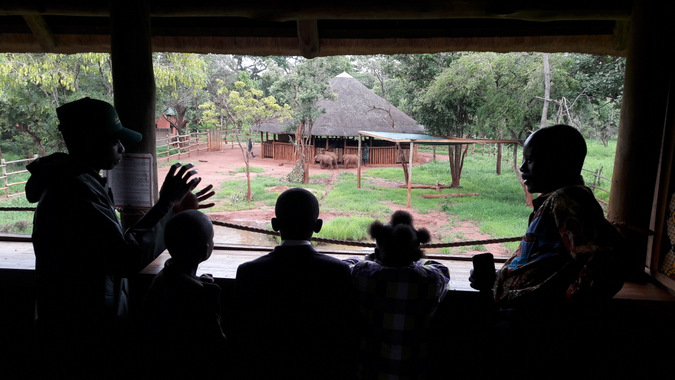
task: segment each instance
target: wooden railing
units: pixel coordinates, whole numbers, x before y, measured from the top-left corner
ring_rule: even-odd
[[[401,162],[398,157],[396,147],[394,146],[375,146],[369,148],[368,160],[367,164],[380,165],[400,164]],[[349,154],[358,155],[358,147],[346,147],[343,154]],[[404,158],[407,164],[409,158],[409,146],[402,146]],[[418,146],[414,146],[413,155],[413,159],[416,159],[417,155]]]
[[[33,158],[9,161],[0,158],[0,167],[1,171],[0,178],[0,191],[2,191],[4,196],[7,198],[24,194],[25,185],[27,181],[27,176],[28,170],[26,170],[25,166],[37,158],[38,156],[34,154]],[[12,191],[13,186],[21,190]],[[15,169],[20,167],[25,169],[22,169],[17,170]]]
[[[157,140],[157,159],[158,161],[163,159],[167,161],[174,159],[179,160],[197,153],[208,151],[210,147],[209,140],[209,132],[198,132],[184,135],[171,136]]]

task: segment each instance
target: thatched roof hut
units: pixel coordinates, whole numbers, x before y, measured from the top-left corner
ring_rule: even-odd
[[[330,79],[331,90],[337,97],[333,100],[324,99],[317,102],[318,107],[326,111],[315,120],[312,130],[312,136],[357,137],[359,130],[382,132],[415,133],[424,133],[424,127],[403,112],[392,105],[386,100],[376,94],[350,75],[345,72]],[[266,132],[278,135],[295,133],[296,127],[287,121],[263,124],[259,132]]]
[[[336,95],[334,100],[323,99],[316,104],[325,112],[316,119],[312,127],[311,136],[312,151],[319,152],[323,150],[334,151],[338,156],[338,161],[342,162],[343,154],[356,154],[359,131],[410,133],[416,134],[424,133],[424,127],[345,72],[330,79],[331,91]],[[281,160],[292,160],[294,156],[294,149],[291,143],[298,127],[289,121],[264,123],[259,130],[263,136],[262,151],[263,157]],[[390,164],[402,161],[391,142],[370,140],[368,144],[372,152],[367,162],[377,164]],[[269,134],[273,134],[273,140],[269,139]],[[409,157],[407,151],[403,155]]]

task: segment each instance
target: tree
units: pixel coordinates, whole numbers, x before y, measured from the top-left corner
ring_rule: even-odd
[[[326,111],[318,106],[317,102],[322,99],[333,99],[335,95],[330,92],[330,85],[329,80],[332,76],[330,69],[332,60],[324,58],[315,58],[303,62],[294,67],[291,73],[283,77],[271,87],[271,92],[275,94],[286,104],[290,104],[292,120],[295,128],[295,145],[297,160],[296,168],[302,171],[303,183],[309,183],[309,162],[311,154],[310,149],[313,124],[317,117]]]
[[[482,81],[485,76],[477,70],[477,65],[464,65],[460,63],[455,63],[438,75],[417,103],[417,109],[418,121],[425,125],[428,131],[433,134],[454,137],[465,137],[473,125],[473,120],[476,109],[476,101],[479,97],[474,95],[473,92],[482,89]],[[449,145],[449,162],[452,180],[451,187],[458,187],[460,183],[461,173],[468,146],[464,144]],[[459,77],[467,81],[462,84],[458,83]]]
[[[209,76],[208,63],[204,55],[169,53],[154,53],[153,58],[153,68],[157,90],[156,113],[160,115],[171,114],[172,118],[167,118],[171,126],[181,134],[189,133],[189,122],[199,119],[197,113],[198,105],[207,100],[206,88]],[[195,123],[195,128],[199,125]]]
[[[582,54],[568,54],[569,73],[574,77],[576,85],[575,92],[582,95],[586,103],[576,105],[585,111],[581,114],[579,126],[586,135],[600,139],[606,147],[610,138],[616,137],[619,121],[620,109],[622,101],[625,66],[625,58],[619,57]]]
[[[73,55],[51,54],[0,54],[0,130],[2,134],[3,149],[31,157],[36,148],[41,156],[64,148],[60,134],[57,129],[56,108],[67,102],[83,96],[94,97],[111,101],[111,80],[108,54],[92,54]]]
[[[521,140],[534,128],[538,125],[542,117],[540,99],[543,91],[541,55],[520,53],[510,54],[484,53],[466,53],[458,55],[451,65],[440,73],[431,84],[426,92],[419,100],[418,110],[419,120],[433,133],[454,137],[486,137],[500,139],[508,137]],[[456,145],[449,150],[452,186],[459,186],[463,165],[463,160],[467,153],[467,146]]]
[[[226,87],[224,82],[220,80],[221,86],[215,99],[200,106],[204,111],[205,122],[216,124],[220,123],[223,118],[233,126],[235,138],[241,150],[244,162],[247,182],[247,200],[252,201],[250,178],[250,152],[245,145],[251,138],[252,131],[258,130],[261,124],[273,120],[283,120],[290,117],[290,107],[286,105],[282,106],[278,104],[273,96],[263,97],[263,92],[242,81],[235,82],[231,90]]]

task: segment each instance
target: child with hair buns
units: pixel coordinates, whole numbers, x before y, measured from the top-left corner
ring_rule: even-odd
[[[428,335],[434,313],[447,291],[450,275],[447,267],[438,262],[425,259],[419,244],[430,242],[430,234],[426,228],[414,229],[411,213],[399,210],[394,213],[388,223],[373,222],[369,228],[369,234],[377,241],[374,253],[366,256],[364,260],[350,259],[346,260],[352,267],[352,274],[358,293],[358,302],[367,327],[360,345],[358,365],[359,378],[365,379],[382,378],[424,378],[428,371]]]

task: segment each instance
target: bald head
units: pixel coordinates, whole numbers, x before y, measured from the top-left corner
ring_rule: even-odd
[[[549,160],[557,162],[562,166],[568,167],[572,170],[580,173],[587,153],[587,146],[584,138],[576,128],[568,125],[559,124],[539,129],[532,133],[525,142],[525,144],[531,146],[536,153],[547,156]]]
[[[167,223],[165,229],[165,244],[172,258],[177,261],[187,262],[197,264],[207,259],[211,254],[213,247],[214,230],[211,220],[204,214],[197,210],[192,209],[180,212],[171,218]]]
[[[520,169],[524,182],[530,193],[547,193],[562,187],[583,184],[581,172],[587,151],[585,140],[581,134],[576,128],[566,125],[555,125],[536,130],[527,139],[524,144],[523,153],[524,160]]]
[[[274,230],[280,232],[282,239],[295,239],[308,240],[311,236],[313,232],[319,232],[322,222],[319,218],[319,204],[317,198],[310,192],[302,188],[292,188],[285,191],[278,197],[275,208],[275,218],[272,219],[272,226]]]

